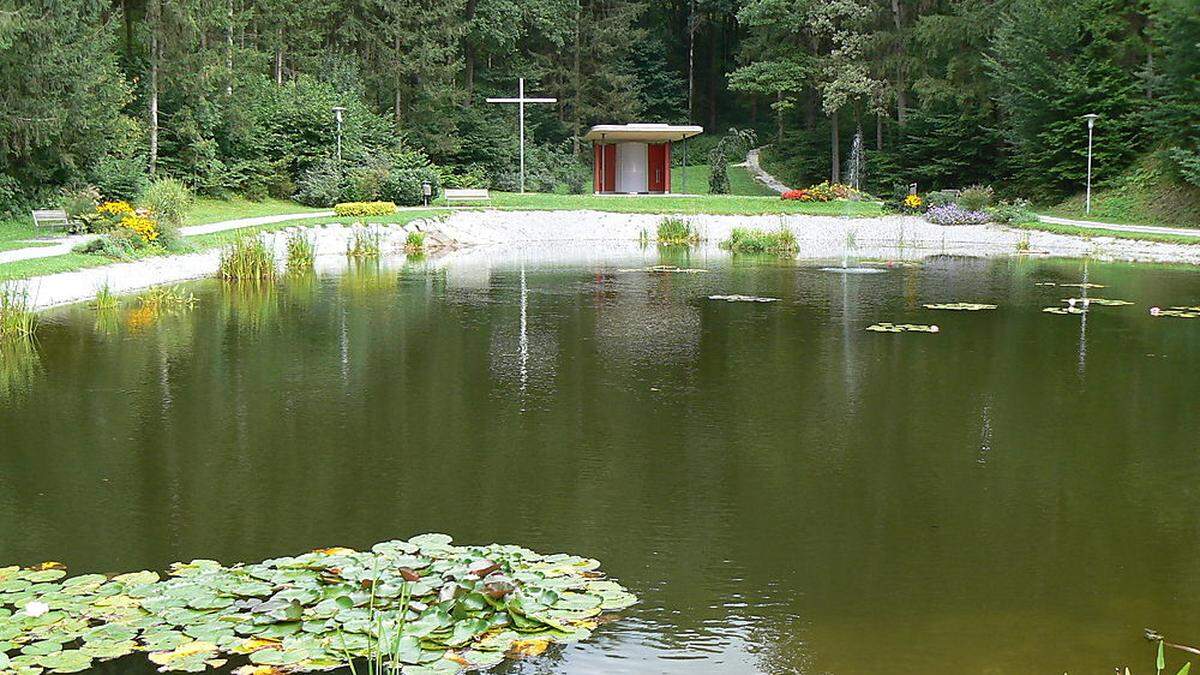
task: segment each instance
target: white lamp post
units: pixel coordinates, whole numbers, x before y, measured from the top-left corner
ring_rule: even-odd
[[[1087,174],[1086,184],[1085,203],[1085,214],[1090,214],[1091,185],[1092,173],[1092,163],[1093,131],[1095,122],[1099,115],[1093,113],[1082,116],[1087,120],[1088,130]]]
[[[336,133],[336,156],[339,163],[340,164],[342,156],[342,135],[343,113],[347,108],[341,107],[334,107],[332,110],[335,116],[336,124],[337,128]]]

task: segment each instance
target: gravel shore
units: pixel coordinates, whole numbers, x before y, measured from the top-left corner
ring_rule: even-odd
[[[937,226],[914,217],[848,218],[813,216],[725,216],[699,215],[684,217],[700,232],[702,249],[717,255],[716,244],[727,238],[734,227],[773,229],[787,227],[797,236],[802,260],[838,260],[844,257],[914,261],[932,255],[1004,256],[1017,254],[1020,247],[1026,254],[1111,260],[1200,264],[1200,245],[1182,245],[1101,237],[1088,239],[1037,231],[1017,230],[996,226]],[[430,242],[442,247],[430,257],[433,264],[457,265],[498,260],[519,250],[522,256],[548,260],[569,250],[573,259],[583,252],[600,263],[609,254],[625,254],[639,250],[642,239],[652,240],[661,215],[574,211],[460,211],[441,218],[382,228],[384,255],[399,255],[408,231],[418,229],[427,233]],[[106,283],[113,292],[121,295],[157,285],[215,275],[220,253],[210,252],[156,258],[34,278],[24,282],[36,307],[42,308],[88,300]],[[318,252],[320,269],[335,269],[342,263],[352,228],[336,225],[307,228]],[[274,245],[281,259],[288,230],[261,235]]]

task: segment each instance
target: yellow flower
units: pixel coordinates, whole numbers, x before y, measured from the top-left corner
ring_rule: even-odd
[[[130,230],[137,234],[147,243],[151,243],[159,238],[159,233],[156,222],[150,217],[131,213],[123,217],[121,221],[121,226]]]
[[[909,208],[919,208],[923,203],[923,201],[919,195],[911,194],[906,197],[904,201],[904,205]]]
[[[128,215],[134,213],[134,209],[128,202],[122,201],[109,201],[99,205],[96,210],[102,215],[113,217],[118,217]]]

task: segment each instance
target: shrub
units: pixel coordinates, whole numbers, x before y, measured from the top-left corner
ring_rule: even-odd
[[[396,204],[392,202],[382,201],[376,201],[374,202],[351,202],[339,203],[335,205],[334,210],[336,215],[342,217],[360,217],[384,215],[390,215],[395,213],[397,209]]]
[[[982,211],[991,205],[993,197],[993,191],[990,186],[978,185],[973,185],[961,191],[956,201],[959,206],[968,211]]]
[[[93,214],[100,202],[100,195],[98,189],[92,186],[74,188],[63,188],[60,203],[61,208],[73,219]]]
[[[813,201],[813,197],[809,191],[805,189],[794,189],[785,191],[781,195],[781,199],[788,201]]]
[[[78,253],[101,255],[114,260],[132,260],[138,256],[138,251],[146,246],[145,241],[132,230],[121,228],[79,245],[72,249]]]
[[[896,183],[890,196],[882,201],[885,212],[907,214],[918,214],[924,212],[927,206],[926,199],[916,194],[910,194],[908,186]]]
[[[733,228],[729,239],[720,245],[734,253],[766,253],[780,255],[790,255],[799,250],[794,234],[788,229],[782,227],[776,231],[742,228]]]
[[[689,222],[680,218],[664,217],[657,226],[657,240],[660,244],[673,245],[691,245],[699,242],[699,235]]]
[[[274,253],[257,234],[247,234],[239,237],[221,251],[218,275],[222,279],[234,281],[247,280],[271,281],[276,277],[276,262]]]
[[[99,160],[92,169],[90,182],[96,186],[104,198],[110,200],[132,200],[144,191],[149,182],[145,160],[140,157],[121,158],[112,156],[105,156]]]
[[[423,188],[423,182],[428,181],[431,185],[432,197],[436,197],[440,192],[439,175],[432,167],[420,167],[392,168],[387,174],[381,183],[379,197],[401,206],[413,206],[422,204],[424,199]]]
[[[957,202],[958,197],[954,191],[948,190],[939,190],[930,192],[926,196],[927,207],[942,206]]]
[[[0,173],[0,216],[9,215],[28,214],[23,212],[27,211],[28,202],[20,183],[16,178]]]
[[[345,180],[341,168],[335,160],[325,160],[315,164],[302,175],[297,184],[298,188],[294,198],[303,205],[318,207],[329,207],[340,201],[345,190]]]
[[[1037,217],[1027,199],[1017,199],[1011,202],[1002,201],[995,206],[987,209],[992,221],[1003,224],[1017,224],[1036,221]]]
[[[925,214],[925,218],[931,223],[941,225],[963,225],[982,224],[990,221],[988,212],[967,210],[956,204],[947,204],[939,206],[930,207]]]
[[[180,181],[168,178],[157,180],[150,184],[140,198],[141,205],[149,209],[157,223],[158,238],[160,243],[168,249],[178,248],[183,242],[178,229],[184,224],[187,212],[193,203],[194,199],[190,189]]]
[[[303,230],[296,230],[289,234],[286,241],[286,266],[289,272],[297,272],[313,270],[315,263],[315,248],[312,241]]]

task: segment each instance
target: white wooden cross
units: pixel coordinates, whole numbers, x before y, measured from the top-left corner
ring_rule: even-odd
[[[487,103],[517,103],[519,110],[520,158],[520,192],[525,193],[525,103],[557,103],[557,98],[525,98],[524,78],[519,78],[518,98],[486,98]]]

